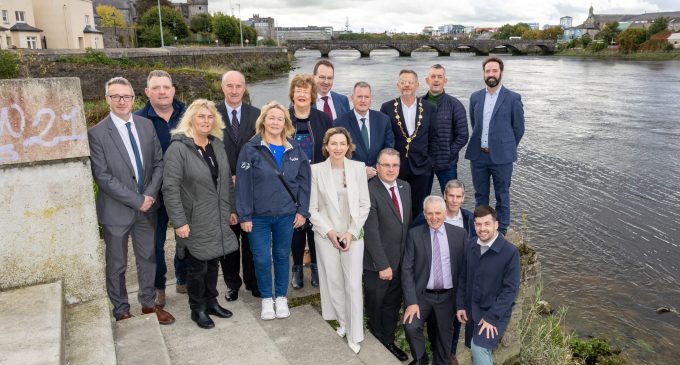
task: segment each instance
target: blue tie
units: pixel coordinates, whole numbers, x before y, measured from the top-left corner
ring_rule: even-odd
[[[127,121],[126,125],[131,144],[137,167],[137,177],[138,193],[142,193],[143,188],[144,172],[138,146],[132,132],[131,127],[131,123]]]

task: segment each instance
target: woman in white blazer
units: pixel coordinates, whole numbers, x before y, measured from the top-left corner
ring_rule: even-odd
[[[340,337],[347,337],[348,346],[357,354],[360,350],[359,342],[363,341],[363,306],[362,283],[364,243],[363,238],[363,227],[370,209],[370,201],[364,163],[349,159],[354,149],[349,132],[343,128],[330,128],[324,135],[322,153],[327,157],[325,161],[312,165],[312,184],[310,202],[310,211],[317,249],[322,313],[324,320],[337,320],[340,325],[336,331]]]

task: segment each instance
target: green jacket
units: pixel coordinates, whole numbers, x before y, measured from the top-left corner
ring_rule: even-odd
[[[169,217],[176,229],[188,223],[190,230],[188,238],[176,238],[177,254],[180,259],[185,258],[185,249],[188,249],[192,256],[200,260],[210,260],[237,251],[238,242],[229,225],[230,214],[235,213],[234,192],[228,160],[223,143],[218,138],[209,137],[218,163],[219,174],[216,189],[207,163],[196,149],[193,139],[182,134],[173,136],[164,157],[163,193],[165,206]]]

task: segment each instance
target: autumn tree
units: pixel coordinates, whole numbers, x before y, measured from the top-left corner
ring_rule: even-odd
[[[640,28],[629,28],[623,32],[617,37],[617,41],[619,44],[619,48],[620,52],[627,53],[634,52],[638,50],[640,45],[646,41],[647,37],[647,33],[644,29]]]
[[[118,9],[112,6],[108,5],[98,5],[96,8],[96,13],[100,16],[101,20],[101,27],[123,27],[127,25],[123,15]]]
[[[158,7],[159,0],[136,0],[135,4],[135,8],[138,14],[145,14],[149,8],[154,8],[158,11],[157,7]],[[172,7],[172,4],[170,0],[160,0],[160,6]]]
[[[647,31],[648,37],[649,39],[653,35],[666,30],[668,26],[669,21],[668,18],[662,17],[657,17],[652,23],[648,29]]]

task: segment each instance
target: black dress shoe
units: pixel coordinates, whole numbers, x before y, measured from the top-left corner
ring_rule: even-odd
[[[221,318],[227,318],[232,317],[233,313],[227,309],[222,307],[218,304],[216,304],[212,307],[207,309],[206,313],[210,315],[214,315]]]
[[[238,290],[230,289],[228,289],[226,294],[225,295],[225,299],[229,302],[234,301],[238,299]]]
[[[405,361],[408,359],[408,355],[394,344],[395,343],[393,343],[384,344],[384,346],[400,361]]]
[[[205,329],[209,329],[214,327],[214,323],[212,320],[205,311],[192,311],[191,314],[191,319],[196,322],[198,326]]]
[[[257,287],[252,287],[251,292],[252,296],[257,298],[261,297],[261,293]]]
[[[418,360],[413,360],[413,361],[408,364],[410,365],[428,365],[428,358],[426,354],[424,357]]]

